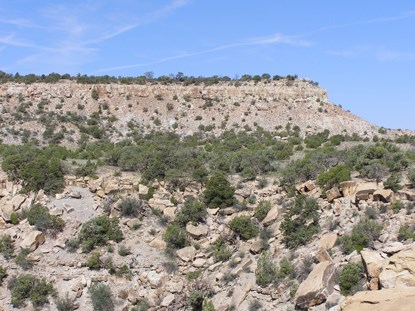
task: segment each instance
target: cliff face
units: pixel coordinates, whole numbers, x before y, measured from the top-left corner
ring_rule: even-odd
[[[119,84],[97,85],[85,85],[69,81],[52,84],[39,83],[28,85],[8,83],[0,86],[0,108],[2,112],[3,139],[9,140],[10,133],[5,133],[4,128],[8,127],[20,131],[27,127],[42,134],[45,128],[45,122],[38,122],[46,115],[49,120],[72,131],[76,137],[79,133],[79,127],[61,117],[71,112],[81,118],[87,119],[95,112],[99,112],[98,124],[108,130],[112,140],[119,140],[133,129],[145,132],[152,130],[169,130],[184,135],[200,131],[208,131],[216,135],[226,129],[254,129],[258,126],[270,131],[284,129],[288,123],[299,126],[303,135],[328,129],[331,134],[357,134],[363,137],[371,137],[377,133],[377,127],[329,102],[326,91],[304,80],[289,81],[284,79],[267,83],[241,82],[228,82],[211,86],[197,85],[185,86],[180,84],[166,85],[123,85]]]

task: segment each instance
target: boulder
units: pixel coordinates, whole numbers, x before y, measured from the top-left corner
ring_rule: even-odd
[[[410,311],[414,310],[415,296],[415,287],[399,287],[401,288],[385,289],[374,291],[361,291],[346,299],[341,306],[340,310],[343,311],[398,311]]]
[[[382,249],[383,252],[389,255],[392,255],[397,253],[407,248],[407,246],[400,242],[394,241],[396,242],[391,242],[385,245]]]
[[[126,223],[126,224],[129,228],[134,230],[140,227],[141,225],[141,224],[140,220],[136,218],[131,218],[133,219],[129,219]]]
[[[368,279],[369,283],[369,289],[374,290],[378,290],[379,288],[379,276],[384,260],[379,253],[369,250],[362,250],[361,253],[362,260],[364,265],[367,272]]]
[[[340,188],[342,193],[344,197],[349,197],[354,195],[356,191],[356,182],[354,181],[345,181],[340,183]]]
[[[279,213],[277,204],[276,206],[275,204],[267,214],[265,218],[262,220],[262,224],[265,226],[267,226],[274,222],[278,217]]]
[[[116,180],[112,179],[110,180],[109,180],[104,189],[104,192],[106,195],[118,192],[119,190],[118,182]]]
[[[182,260],[186,262],[192,261],[194,258],[196,253],[196,249],[193,246],[189,246],[178,250],[176,252],[177,256]]]
[[[150,271],[147,275],[147,279],[149,283],[152,288],[157,288],[161,286],[167,279],[167,276],[161,273],[157,273],[156,271]]]
[[[235,307],[237,310],[240,305],[245,299],[249,291],[250,291],[251,287],[248,283],[247,285],[241,286],[237,286],[234,288],[231,303],[231,305],[235,306]]]
[[[322,248],[320,248],[317,253],[316,256],[319,262],[332,261],[332,259],[330,255],[329,254],[326,249]]]
[[[16,195],[11,199],[9,203],[14,206],[14,210],[18,210],[24,202],[26,200],[26,196],[22,195]]]
[[[401,190],[397,192],[400,199],[402,200],[415,201],[415,192],[413,191],[405,190]]]
[[[163,210],[163,214],[169,222],[171,222],[175,220],[175,215],[176,217],[175,213],[176,209],[175,207],[168,207]]]
[[[138,194],[139,198],[142,199],[146,199],[148,191],[149,191],[149,188],[147,186],[140,184],[139,183]]]
[[[316,265],[312,271],[308,276],[306,280],[301,283],[296,293],[295,298],[295,305],[301,309],[306,309],[322,303],[323,303],[332,292],[334,287],[335,279],[335,266],[329,261],[325,261]]]
[[[80,199],[82,197],[80,192],[78,191],[72,191],[69,193],[69,197],[71,198]]]
[[[315,189],[316,187],[316,185],[314,181],[309,180],[309,181],[306,182],[296,186],[296,190],[300,193],[304,193],[309,192]]]
[[[195,226],[190,223],[189,222],[186,226],[186,231],[194,238],[198,239],[202,237],[207,235],[208,231],[208,227],[206,225],[202,224]]]
[[[167,307],[170,306],[173,302],[175,298],[175,295],[170,293],[166,295],[163,299],[161,303],[162,308],[163,307]]]
[[[326,233],[320,238],[319,243],[319,247],[327,250],[333,248],[337,240],[337,234],[335,233]]]
[[[12,204],[8,203],[5,203],[7,204],[1,206],[2,219],[3,217],[4,221],[9,222],[11,219],[11,215],[14,211],[14,208]]]
[[[254,254],[259,254],[263,249],[263,244],[262,240],[256,240],[251,244],[250,248],[250,252]]]
[[[39,245],[43,244],[45,242],[45,238],[42,232],[37,230],[34,230],[25,235],[24,240],[20,243],[20,247],[23,249],[28,249],[32,252],[36,250],[37,249]]]
[[[379,278],[380,283],[383,288],[393,288],[401,286],[415,286],[415,244],[413,246],[407,249],[400,251],[384,261],[381,272]]]
[[[166,249],[167,247],[167,243],[161,239],[160,238],[156,238],[152,240],[149,244],[150,247],[158,249]]]
[[[376,183],[364,183],[358,185],[356,191],[356,200],[368,200],[370,197],[377,189],[378,188]]]
[[[336,187],[334,187],[327,191],[326,192],[326,197],[329,203],[333,202],[336,199],[341,197],[342,196],[339,189]]]
[[[381,201],[385,203],[388,203],[392,201],[393,199],[393,191],[390,189],[380,189],[382,190],[377,190],[373,193],[373,197],[375,201]]]

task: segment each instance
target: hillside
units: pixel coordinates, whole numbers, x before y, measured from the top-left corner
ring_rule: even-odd
[[[415,302],[415,136],[413,132],[379,128],[329,102],[326,91],[307,80],[285,78],[265,81],[221,81],[213,85],[176,83],[165,84],[154,81],[141,84],[83,84],[70,80],[47,83],[22,84],[11,82],[0,84],[0,165],[0,310],[100,311],[189,310],[201,311],[309,310],[318,311],[411,310]]]
[[[2,127],[1,138],[8,143],[16,143],[22,135],[14,135],[26,129],[25,138],[39,138],[47,128],[49,136],[64,129],[62,140],[68,142],[79,139],[79,128],[87,126],[88,122],[96,127],[95,136],[106,136],[112,141],[120,141],[133,131],[147,133],[152,130],[161,131],[173,131],[182,136],[200,132],[211,133],[217,135],[225,130],[254,130],[258,126],[268,131],[275,132],[285,128],[288,123],[301,129],[301,136],[328,130],[332,136],[336,134],[349,135],[356,134],[361,137],[371,138],[378,133],[379,128],[331,103],[328,99],[326,91],[305,80],[298,79],[294,80],[281,79],[256,83],[252,81],[239,82],[235,81],[225,82],[209,86],[176,84],[164,85],[158,83],[141,85],[107,84],[92,85],[88,84],[79,84],[73,81],[60,82],[51,84],[44,83],[24,84],[6,83],[0,85],[0,103]]]

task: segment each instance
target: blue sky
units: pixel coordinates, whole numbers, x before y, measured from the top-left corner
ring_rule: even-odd
[[[105,0],[89,1],[16,0],[0,2],[0,69],[9,73],[38,74],[54,72],[76,74],[127,76],[137,76],[152,70],[156,76],[180,72],[196,76],[258,74],[266,73],[283,75],[294,74],[316,81],[327,90],[331,101],[377,125],[389,128],[415,129],[415,89],[415,2],[408,0],[392,1],[380,0],[350,1],[316,0],[243,0]]]

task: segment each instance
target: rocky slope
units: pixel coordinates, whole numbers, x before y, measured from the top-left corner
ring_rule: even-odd
[[[0,310],[35,310],[29,299],[16,305],[13,277],[29,274],[50,282],[56,290],[58,299],[50,297],[40,310],[101,310],[92,306],[91,288],[102,283],[111,290],[113,307],[107,310],[137,311],[137,310],[199,310],[205,300],[203,311],[330,310],[330,311],[381,310],[412,310],[415,302],[415,182],[410,180],[415,151],[413,142],[399,145],[402,151],[390,142],[368,142],[376,135],[387,139],[409,132],[382,130],[329,102],[325,91],[309,82],[297,79],[255,83],[254,82],[222,82],[216,85],[83,85],[69,81],[54,84],[0,84],[0,137],[4,143],[17,144],[37,140],[41,146],[50,142],[75,146],[85,133],[97,140],[107,138],[116,143],[133,134],[153,131],[173,131],[183,136],[198,132],[218,134],[227,129],[248,131],[258,126],[275,133],[297,126],[301,136],[329,130],[331,134],[353,135],[354,132],[361,140],[339,142],[342,154],[357,144],[367,144],[356,151],[353,171],[341,182],[330,180],[333,183],[326,190],[316,179],[318,176],[309,174],[316,168],[309,162],[323,162],[324,170],[345,166],[332,148],[333,156],[327,158],[302,142],[294,150],[292,159],[302,158],[305,149],[318,155],[299,168],[305,170],[304,176],[317,177],[291,186],[283,183],[279,167],[253,179],[242,174],[226,176],[235,190],[231,205],[203,207],[205,213],[198,220],[185,221],[177,235],[185,236],[189,243],[174,248],[166,237],[171,224],[176,226],[191,198],[202,199],[206,189],[206,179],[190,180],[193,175],[180,185],[175,179],[155,180],[144,184],[138,169],[122,171],[121,168],[101,165],[93,178],[64,175],[64,191],[47,196],[43,190],[22,193],[23,180],[12,181],[0,170]],[[101,216],[118,221],[124,239],[119,241],[107,240],[92,249],[72,245],[74,238],[80,237],[86,223]],[[287,224],[303,217],[302,210],[289,214],[296,209],[296,195],[313,203],[312,217],[295,226],[291,239],[302,238],[307,232],[301,230],[312,225],[319,229],[312,231],[306,243],[287,244]],[[247,219],[256,232],[247,238],[233,228],[234,219]],[[34,226],[27,213],[40,203],[49,215]],[[121,204],[132,198],[139,210],[139,214],[126,215]],[[60,165],[79,167],[94,154],[91,152],[87,158],[66,159]],[[63,230],[44,230],[50,219],[63,219]],[[400,187],[392,190],[386,186],[388,176],[398,172]],[[8,158],[8,172],[13,174],[13,164],[25,166]],[[91,236],[102,228],[85,232]],[[61,304],[67,296],[66,309]],[[91,256],[101,257],[92,263]],[[36,178],[52,178],[38,174]],[[212,176],[211,168],[205,172]],[[202,147],[209,152],[208,144]],[[268,203],[268,209],[260,211]]]
[[[398,243],[397,236],[400,225],[415,220],[413,212],[403,208],[397,215],[388,207],[396,199],[409,203],[415,200],[415,192],[406,190],[393,193],[389,190],[383,190],[382,184],[368,183],[358,179],[342,183],[341,188],[327,193],[327,199],[321,199],[321,189],[312,181],[297,186],[298,193],[317,198],[319,205],[319,223],[322,229],[309,245],[290,250],[284,246],[280,226],[289,201],[284,190],[269,180],[266,187],[258,188],[257,182],[244,183],[234,194],[238,200],[254,198],[243,211],[231,207],[218,214],[218,209],[209,209],[205,224],[194,225],[188,224],[186,228],[192,244],[176,251],[174,256],[165,253],[166,245],[162,238],[166,227],[159,221],[161,217],[170,224],[175,218],[187,197],[200,195],[202,189],[197,185],[190,185],[183,191],[169,191],[168,184],[162,183],[151,184],[156,190],[152,198],[145,202],[145,212],[143,220],[121,217],[118,203],[107,204],[109,198],[135,197],[144,200],[149,188],[138,183],[137,177],[133,174],[117,177],[108,174],[95,180],[66,176],[66,190],[52,198],[42,193],[26,195],[17,194],[21,186],[2,179],[1,184],[1,207],[0,230],[2,236],[8,235],[12,237],[17,248],[30,248],[28,259],[36,264],[26,272],[12,260],[0,259],[1,266],[7,267],[9,275],[29,273],[44,277],[51,281],[62,297],[67,293],[80,310],[92,310],[88,290],[93,283],[109,284],[114,296],[115,310],[128,310],[140,301],[146,301],[152,310],[188,310],[189,294],[195,290],[209,291],[215,310],[290,310],[297,309],[324,310],[391,310],[391,305],[406,311],[414,303],[413,287],[415,283],[414,258],[415,247],[411,240]],[[262,200],[272,201],[272,208],[258,226],[266,229],[269,235],[265,240],[270,254],[277,265],[288,257],[298,273],[295,280],[287,281],[287,277],[280,277],[276,285],[261,287],[256,284],[257,264],[264,246],[264,240],[259,238],[246,241],[233,237],[230,246],[232,251],[228,260],[215,262],[212,250],[218,237],[232,237],[232,232],[228,226],[233,218],[243,215],[253,217],[258,204]],[[115,266],[128,265],[131,274],[129,278],[114,276],[104,269],[95,271],[84,266],[90,255],[82,252],[70,253],[65,247],[65,241],[79,234],[81,224],[105,212],[119,219],[125,239],[119,244],[111,244],[119,251],[121,244],[131,250],[126,254],[109,252],[109,246],[96,249],[104,257],[111,257]],[[371,249],[365,249],[360,254],[355,251],[346,257],[335,243],[337,239],[350,232],[354,225],[367,216],[369,210],[379,210],[381,205],[386,206],[386,211],[376,213],[383,223],[382,233]],[[64,231],[55,238],[37,231],[24,220],[16,225],[8,223],[11,211],[20,212],[36,203],[40,203],[48,207],[52,214],[61,216],[66,223]],[[361,285],[373,291],[360,293],[347,299],[340,293],[336,274],[346,263],[361,262],[365,265],[366,285]],[[9,290],[3,285],[0,289],[0,299],[3,310],[13,310]],[[57,310],[54,302],[42,310]],[[162,216],[155,216],[151,209],[160,211]],[[234,176],[233,183],[239,183],[239,178]],[[23,310],[31,310],[30,304]],[[394,288],[401,288],[398,294]]]
[[[211,86],[197,85],[185,86],[181,84],[163,85],[123,85],[119,84],[97,85],[78,84],[72,81],[61,82],[54,84],[37,83],[28,85],[8,83],[0,85],[0,100],[2,137],[4,142],[15,143],[24,129],[30,130],[25,135],[39,139],[47,127],[53,127],[56,132],[65,127],[64,140],[71,142],[79,138],[80,122],[93,116],[113,141],[118,141],[134,129],[145,133],[154,130],[173,131],[185,136],[199,131],[217,134],[226,129],[254,129],[259,126],[269,131],[284,129],[288,123],[301,129],[301,135],[329,130],[332,135],[338,134],[351,135],[355,133],[361,137],[372,137],[378,134],[379,128],[331,103],[328,98],[326,91],[305,80],[298,79],[293,81],[283,79],[278,81],[260,82],[224,82]],[[72,118],[68,118],[68,113],[72,113]]]

